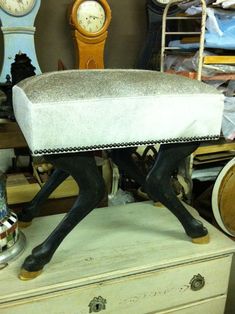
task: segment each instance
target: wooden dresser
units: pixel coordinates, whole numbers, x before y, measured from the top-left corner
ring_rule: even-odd
[[[211,239],[209,244],[200,245],[194,244],[185,234],[181,226],[174,216],[165,207],[154,207],[151,201],[120,206],[95,209],[78,227],[69,234],[56,253],[53,260],[46,266],[42,274],[37,278],[31,281],[21,281],[16,277],[21,263],[35,245],[40,243],[51,231],[54,226],[61,220],[63,214],[37,218],[29,228],[24,230],[27,240],[27,247],[25,252],[16,260],[1,271],[0,314],[29,314],[36,313],[65,314],[82,314],[99,312],[111,314],[147,314],[162,313],[193,314],[197,313],[216,314],[224,313],[232,256],[235,249],[235,244],[223,234],[204,221],[209,230]],[[193,209],[189,209],[196,217],[198,213]]]

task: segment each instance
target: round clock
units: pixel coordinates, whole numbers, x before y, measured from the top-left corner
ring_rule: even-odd
[[[106,31],[109,25],[111,18],[110,8],[109,7],[106,0],[77,0],[74,4],[72,10],[72,22],[78,30],[81,33],[86,36],[93,37],[97,36]]]
[[[103,7],[99,2],[95,1],[83,1],[78,8],[77,13],[77,17],[78,23],[82,29],[83,28],[86,31],[91,33],[95,33],[100,31],[103,27],[105,23],[105,15],[106,17],[105,11]]]
[[[0,0],[0,5],[3,10],[10,14],[14,16],[22,16],[26,14],[32,10],[36,2],[36,0]]]

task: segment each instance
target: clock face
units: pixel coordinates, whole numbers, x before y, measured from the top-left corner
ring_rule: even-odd
[[[17,16],[21,16],[26,14],[31,11],[34,6],[36,2],[36,0],[0,0],[0,5],[3,10],[12,15]]]
[[[105,23],[105,19],[106,17],[105,12],[102,6],[99,2],[91,0],[87,0],[87,1],[82,2],[77,11],[77,21],[81,28],[90,33],[96,33],[100,31],[104,25]]]

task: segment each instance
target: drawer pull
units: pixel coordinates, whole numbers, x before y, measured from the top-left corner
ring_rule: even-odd
[[[204,277],[203,277],[199,274],[194,276],[193,277],[190,282],[190,284],[191,290],[196,291],[197,291],[203,288],[205,284],[205,280]]]
[[[106,309],[106,303],[107,303],[106,299],[105,299],[100,296],[98,297],[94,297],[92,301],[90,302],[88,306],[89,306],[89,313],[98,312],[99,312]]]

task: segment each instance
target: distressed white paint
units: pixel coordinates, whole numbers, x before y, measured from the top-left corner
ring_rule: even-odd
[[[0,294],[0,312],[4,314],[9,313],[25,314],[34,312],[45,311],[49,313],[77,313],[81,314],[89,312],[88,304],[95,297],[101,296],[107,300],[106,313],[120,313],[124,314],[135,313],[167,313],[175,308],[181,314],[190,314],[197,309],[207,309],[209,300],[216,310],[212,313],[222,314],[226,296],[232,253],[235,249],[234,243],[216,229],[205,222],[211,237],[210,243],[205,245],[197,245],[192,243],[177,220],[167,209],[154,207],[151,202],[144,202],[114,207],[96,209],[68,236],[60,247],[51,263],[47,266],[41,276],[29,282],[23,282],[17,279],[17,274],[22,262],[34,246],[42,241],[63,216],[61,215],[39,218],[25,232],[28,242],[26,252],[18,259],[1,272],[1,282],[5,282]],[[206,282],[205,286],[199,291],[192,291],[189,284],[192,277],[199,273],[204,277]],[[196,212],[192,210],[193,214],[197,216]]]
[[[152,313],[145,313],[148,314],[195,314],[199,313],[206,314],[219,314],[223,313],[225,304],[226,298],[225,296],[220,296],[218,297],[217,297],[198,302],[192,303],[194,304],[187,305],[180,307],[164,311]]]
[[[35,5],[31,11],[31,12],[23,16],[14,16],[7,13],[4,10],[0,8],[0,18],[2,27],[1,27],[4,37],[4,55],[1,73],[0,76],[0,82],[6,82],[6,75],[10,75],[11,64],[14,62],[15,55],[19,53],[19,51],[26,54],[31,60],[32,65],[36,68],[35,73],[40,75],[41,71],[38,62],[35,49],[34,36],[35,31],[34,22],[42,0],[37,0]]]

